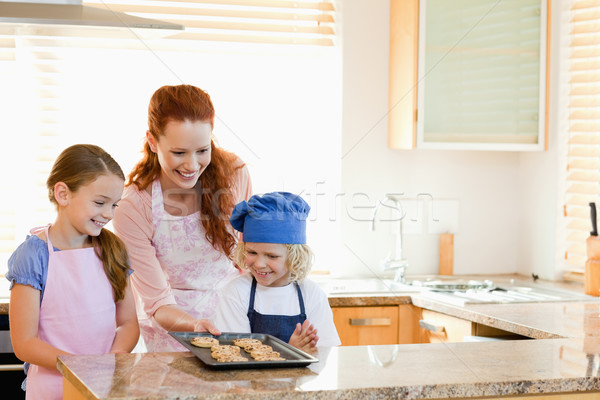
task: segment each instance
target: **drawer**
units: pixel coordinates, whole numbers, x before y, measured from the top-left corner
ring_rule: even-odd
[[[343,346],[358,345],[398,344],[398,306],[365,306],[363,307],[335,307],[332,309],[335,324]]]
[[[465,336],[471,336],[473,331],[473,322],[429,310],[422,309],[422,317],[419,323],[421,331],[421,338],[423,343],[458,342],[463,342]]]

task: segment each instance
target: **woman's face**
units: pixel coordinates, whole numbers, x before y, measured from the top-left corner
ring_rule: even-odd
[[[177,188],[190,189],[195,186],[200,176],[211,162],[211,136],[212,130],[210,122],[193,121],[169,121],[165,127],[164,135],[160,135],[158,143],[148,131],[147,137],[151,150],[156,153],[161,167],[160,182],[163,190]]]
[[[245,242],[245,262],[246,266],[260,285],[272,287],[285,286],[289,283],[289,269],[287,265],[287,248],[284,244],[266,243],[255,243]]]

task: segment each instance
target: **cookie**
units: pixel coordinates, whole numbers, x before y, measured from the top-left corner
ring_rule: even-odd
[[[257,351],[271,351],[273,350],[271,346],[260,343],[261,344],[251,344],[244,346],[244,350],[248,352]]]
[[[213,355],[212,357],[218,362],[246,362],[249,360],[248,359],[240,355],[223,354],[219,354],[217,355]]]
[[[275,352],[271,353],[263,353],[256,355],[252,354],[253,359],[256,361],[282,361],[286,359],[281,357],[280,357],[279,353]]]
[[[211,347],[211,352],[221,352],[239,354],[240,352],[240,347],[232,345],[220,345],[218,344]]]
[[[260,340],[251,338],[239,338],[233,340],[233,344],[240,347],[244,348],[249,345],[259,345],[263,343]]]
[[[256,350],[249,353],[254,358],[264,355],[271,355],[279,357],[280,355],[280,353],[275,351],[258,350],[257,352]]]
[[[197,347],[206,348],[210,348],[214,346],[219,344],[219,342],[216,338],[201,336],[191,338],[190,343],[193,345]]]

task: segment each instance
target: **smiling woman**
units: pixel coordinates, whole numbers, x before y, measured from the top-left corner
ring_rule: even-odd
[[[0,198],[0,269],[6,268],[6,259],[32,226],[48,220],[54,211],[46,202],[43,184],[52,162],[61,149],[73,143],[94,143],[108,150],[126,171],[130,171],[136,161],[147,127],[143,122],[146,118],[148,99],[155,89],[166,84],[190,83],[208,90],[216,107],[214,133],[223,147],[240,155],[252,173],[254,192],[285,190],[303,194],[314,208],[307,227],[311,243],[317,254],[317,270],[337,260],[330,238],[339,236],[335,212],[330,207],[339,191],[341,160],[341,84],[340,59],[333,29],[335,11],[327,1],[282,2],[278,10],[267,9],[270,2],[259,2],[253,9],[234,5],[220,6],[219,14],[250,12],[255,18],[251,25],[235,25],[243,20],[242,14],[223,23],[198,22],[197,11],[176,13],[176,3],[162,9],[172,17],[190,24],[183,35],[141,40],[130,31],[89,33],[82,37],[68,30],[15,29],[0,32],[0,68],[5,96],[0,97],[4,127],[11,135],[14,145],[0,148],[0,169],[12,172],[18,164],[19,173],[3,173],[4,183],[14,195]],[[317,15],[311,23],[308,17],[296,18],[296,26],[283,27],[298,14]],[[199,9],[208,7],[200,2],[185,2],[186,7]],[[150,6],[119,6],[136,8],[137,13],[149,12]],[[276,31],[286,31],[287,39],[273,39]],[[237,36],[228,34],[234,25]]]

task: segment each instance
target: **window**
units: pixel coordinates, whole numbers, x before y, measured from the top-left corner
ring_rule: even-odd
[[[331,1],[189,1],[183,2],[146,0],[134,2],[84,2],[88,5],[106,6],[117,11],[185,24],[186,31],[166,37],[143,37],[132,31],[57,28],[29,29],[0,26],[0,74],[4,95],[0,97],[7,137],[11,137],[10,145],[2,146],[0,164],[9,196],[1,196],[0,253],[0,273],[6,270],[6,260],[32,227],[54,221],[54,210],[47,198],[45,182],[53,161],[62,149],[74,143],[92,143],[103,147],[118,161],[126,174],[138,160],[146,129],[147,105],[152,93],[161,85],[187,83],[199,86],[210,93],[217,111],[214,133],[221,146],[239,155],[250,167],[255,193],[279,190],[301,193],[312,206],[308,236],[317,256],[317,264],[325,266],[336,259],[326,244],[332,235],[338,236],[337,227],[326,212],[317,212],[318,194],[324,187],[337,193],[340,178],[341,142],[341,79],[338,50],[335,44],[334,22],[335,11]]]
[[[589,202],[599,202],[600,196],[600,26],[600,0],[572,0],[568,26],[568,115],[567,132],[568,140],[566,158],[565,201],[564,210],[564,225],[565,261],[566,267],[582,272],[586,261],[586,240],[590,234],[591,228]]]

